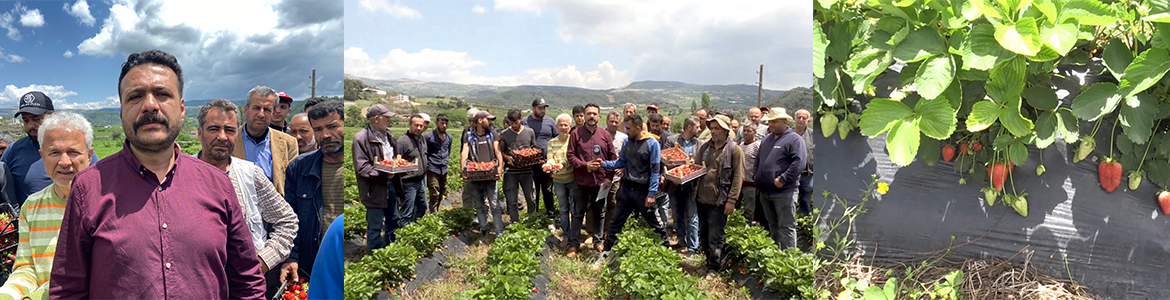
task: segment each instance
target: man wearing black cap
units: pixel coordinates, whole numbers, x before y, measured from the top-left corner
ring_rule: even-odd
[[[11,144],[0,159],[9,169],[15,184],[15,205],[21,205],[30,194],[44,188],[47,184],[36,190],[25,184],[25,178],[32,165],[40,159],[37,135],[39,127],[46,116],[55,112],[50,98],[41,92],[34,91],[24,94],[19,101],[20,108],[14,117],[21,117],[27,136]]]
[[[274,109],[272,118],[270,121],[269,127],[273,129],[284,133],[288,133],[288,127],[287,118],[291,111],[291,105],[293,101],[293,98],[284,92],[277,93],[278,99],[278,103],[275,109]]]
[[[544,98],[538,98],[532,101],[532,110],[531,115],[524,119],[527,126],[533,130],[535,135],[534,146],[547,154],[548,152],[548,142],[559,134],[558,133],[554,119],[546,115],[546,110],[549,105]],[[537,204],[541,202],[539,199],[543,199],[546,213],[550,219],[557,216],[555,205],[553,189],[552,175],[541,170],[541,164],[532,165],[535,188],[535,195],[537,200],[532,203]],[[535,206],[530,209],[536,211]]]

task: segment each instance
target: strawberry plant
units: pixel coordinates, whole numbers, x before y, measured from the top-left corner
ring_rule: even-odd
[[[439,247],[443,241],[447,239],[449,233],[446,225],[440,217],[435,214],[428,214],[416,221],[396,230],[397,243],[414,247],[420,256],[426,256]]]
[[[1170,2],[1159,0],[1124,0],[1107,2],[1092,0],[814,0],[814,97],[817,102],[823,134],[830,138],[835,130],[842,138],[855,129],[865,136],[884,139],[890,161],[904,167],[918,159],[930,164],[954,159],[953,165],[961,174],[976,174],[975,168],[989,167],[989,185],[1002,191],[1004,176],[1010,181],[1012,168],[1029,161],[1029,147],[1045,149],[1060,140],[1068,144],[1080,143],[1072,153],[1073,163],[1088,159],[1096,149],[1116,159],[1118,168],[1109,163],[1108,170],[1128,170],[1128,174],[1110,174],[1108,187],[1125,175],[1134,189],[1146,178],[1165,188],[1170,179],[1170,134],[1163,121],[1170,116],[1170,79],[1163,78],[1170,69]],[[1025,194],[1005,191],[1003,200],[1025,202]],[[1097,133],[1107,134],[1108,148],[1097,149]],[[1071,69],[1088,70],[1088,79],[1071,78]],[[1066,90],[1067,82],[1081,82],[1081,88]],[[1044,175],[1042,159],[1035,173]]]
[[[488,253],[487,264],[490,275],[480,282],[480,289],[471,290],[457,296],[456,299],[527,299],[534,289],[531,280],[539,271],[539,254],[548,233],[543,228],[548,225],[549,220],[541,216],[531,215],[520,222],[514,223],[508,226],[508,231],[497,239]]]
[[[393,243],[383,248],[377,249],[357,262],[346,264],[346,270],[345,291],[346,299],[368,299],[383,286],[393,286],[412,277],[419,254],[415,248],[401,243]]]
[[[364,239],[368,228],[366,217],[366,208],[359,204],[360,205],[349,204],[344,209],[344,216],[345,220],[344,231],[344,236],[349,237],[358,237]]]
[[[798,248],[792,248],[781,250],[771,238],[766,230],[758,226],[749,226],[746,219],[739,210],[729,216],[726,231],[726,240],[731,257],[738,260],[745,271],[758,275],[769,290],[776,292],[782,296],[792,299],[815,299],[826,293],[816,289],[814,283],[815,273],[827,263],[813,254],[803,253]]]
[[[603,282],[617,283],[611,290],[611,295],[624,295],[630,299],[710,299],[696,287],[694,278],[685,275],[679,265],[682,261],[674,251],[664,246],[652,231],[640,220],[632,220],[623,231],[618,234],[619,242],[613,246],[613,253],[617,258],[617,268],[606,268],[602,275]]]

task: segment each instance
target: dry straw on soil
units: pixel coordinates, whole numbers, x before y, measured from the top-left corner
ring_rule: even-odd
[[[1006,260],[968,260],[957,262],[941,259],[933,265],[916,271],[911,281],[926,283],[928,287],[956,269],[963,270],[962,299],[1048,300],[1091,300],[1096,299],[1083,287],[1067,279],[1058,278],[1042,273],[1030,265],[1032,252],[1029,251],[1022,264],[1012,262],[1013,257]],[[889,278],[887,272],[890,268],[868,265],[859,257],[855,256],[846,263],[841,263],[829,268],[822,268],[818,275],[817,285],[819,289],[828,289],[836,294],[843,289],[838,278],[834,277],[833,270],[843,269],[844,273],[851,277],[867,283],[871,286],[884,284]],[[907,265],[902,264],[891,267],[902,282]],[[914,264],[908,266],[921,267]]]

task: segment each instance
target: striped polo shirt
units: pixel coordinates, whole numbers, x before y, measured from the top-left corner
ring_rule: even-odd
[[[21,299],[26,296],[35,299],[48,299],[48,285],[57,243],[58,235],[66,205],[66,200],[55,195],[52,184],[47,187],[29,196],[23,206],[18,219],[19,237],[13,272],[8,279],[0,289],[0,299]]]

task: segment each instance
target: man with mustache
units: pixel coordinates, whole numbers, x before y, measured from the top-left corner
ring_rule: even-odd
[[[276,280],[279,275],[279,271],[269,271],[288,257],[298,225],[297,216],[288,204],[276,191],[272,183],[266,179],[261,169],[250,162],[230,156],[235,147],[236,135],[240,134],[238,126],[237,107],[226,99],[216,99],[202,106],[197,116],[198,128],[198,138],[202,145],[202,150],[195,157],[225,172],[232,181],[254,245],[261,261],[261,270],[265,275],[268,287],[266,298],[270,298],[275,295],[280,283]],[[272,230],[267,230],[265,224],[271,224]]]
[[[131,55],[123,65],[118,83],[122,123],[126,140],[123,149],[77,174],[68,198],[58,240],[66,242],[58,245],[50,282],[50,296],[55,299],[158,299],[179,297],[196,299],[262,299],[265,291],[260,263],[239,202],[230,179],[223,171],[183,153],[175,141],[182,127],[184,112],[182,71],[175,57],[157,49]]]
[[[712,136],[711,140],[700,147],[695,153],[694,162],[707,168],[707,173],[697,180],[696,198],[699,223],[700,246],[706,255],[706,267],[709,272],[718,272],[722,266],[722,253],[727,216],[734,212],[741,190],[744,177],[744,152],[732,139],[733,128],[729,124],[731,120],[727,115],[720,114],[707,120]]]
[[[549,141],[558,135],[556,125],[556,121],[551,117],[546,115],[546,111],[549,105],[545,99],[541,98],[537,98],[532,103],[532,110],[530,115],[524,119],[524,126],[533,130],[535,138],[535,147],[546,153],[546,158],[549,152],[548,145]],[[540,203],[539,199],[543,199],[546,214],[550,219],[555,218],[557,214],[555,206],[553,187],[552,175],[541,170],[541,164],[537,164],[532,167],[533,178],[536,194],[535,192],[534,204]],[[532,210],[536,209],[535,205]]]
[[[392,115],[383,104],[375,104],[367,109],[368,125],[356,133],[352,145],[353,158],[360,201],[366,209],[367,231],[367,247],[371,252],[394,242],[394,233],[399,226],[399,198],[398,187],[392,175],[375,169],[374,164],[387,159],[393,159],[397,149],[396,140],[392,132],[388,128]]]
[[[605,201],[597,201],[601,185],[608,185],[613,177],[613,173],[589,163],[597,159],[612,160],[617,159],[613,145],[613,139],[607,130],[598,127],[600,109],[598,105],[591,103],[585,106],[585,120],[583,126],[579,126],[571,132],[567,154],[569,160],[573,167],[575,180],[579,190],[574,205],[576,212],[572,217],[569,230],[567,235],[570,247],[566,257],[575,257],[577,252],[583,218],[587,210],[595,218],[599,218],[605,205]],[[602,251],[603,233],[600,228],[600,222],[595,222],[592,227],[593,248]]]
[[[65,112],[48,116],[38,131],[40,138],[42,159],[49,162],[46,173],[51,174],[54,184],[30,195],[21,211],[18,223],[19,239],[17,246],[14,269],[0,290],[0,299],[48,299],[48,283],[53,263],[53,256],[56,250],[57,238],[73,178],[76,173],[89,166],[90,162],[89,158],[92,151],[93,130],[89,122],[78,114]]]
[[[291,106],[293,102],[293,98],[284,92],[279,92],[277,95],[279,100],[275,108],[272,113],[272,117],[269,124],[269,127],[280,132],[289,133],[289,124],[286,119],[291,112]]]
[[[294,116],[289,123],[289,134],[298,140],[297,141],[300,155],[302,154],[313,151],[317,149],[317,143],[306,113],[300,113]]]
[[[243,109],[245,117],[245,134],[238,135],[236,144],[242,146],[235,149],[231,155],[252,162],[265,171],[265,175],[274,185],[281,196],[285,195],[284,187],[285,171],[290,160],[296,157],[299,153],[296,139],[282,132],[269,127],[274,114],[274,109],[278,96],[276,90],[263,86],[257,86],[248,92],[246,97],[247,101]]]
[[[423,136],[426,124],[424,117],[419,114],[414,114],[409,119],[409,127],[406,133],[399,137],[395,148],[400,158],[420,166],[417,170],[403,173],[397,175],[402,188],[402,193],[404,197],[399,206],[398,221],[400,228],[416,221],[426,213],[427,207],[426,189],[424,181],[426,176],[425,171],[426,158],[427,146]]]
[[[295,280],[299,278],[298,269],[310,275],[327,226],[342,214],[344,205],[344,177],[343,173],[344,155],[342,142],[344,138],[344,107],[341,101],[329,100],[315,106],[307,113],[316,138],[319,142],[320,149],[297,157],[289,163],[285,185],[288,192],[287,200],[299,217],[299,227],[291,252],[281,269],[280,282],[284,282],[290,277]]]
[[[428,213],[437,213],[441,202],[447,195],[447,182],[449,158],[451,149],[453,136],[447,132],[449,121],[449,117],[445,114],[440,113],[436,117],[436,128],[429,134],[425,136],[427,153],[426,156],[426,163],[427,181],[429,201]]]

